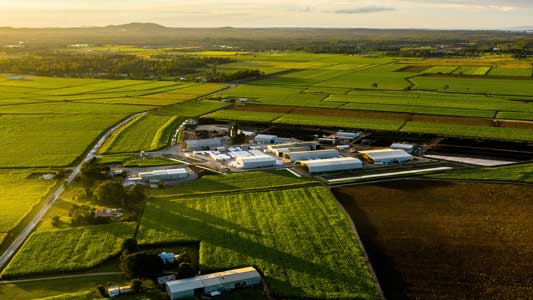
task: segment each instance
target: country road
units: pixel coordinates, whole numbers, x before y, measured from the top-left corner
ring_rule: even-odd
[[[64,183],[60,185],[48,200],[47,202],[39,211],[31,221],[0,257],[0,270],[3,269],[10,259],[23,243],[52,206],[59,198],[65,190],[66,186],[70,185],[79,174],[82,166],[86,162],[94,158],[100,148],[111,135],[111,134],[131,120],[142,115],[148,114],[146,111],[141,113],[138,113],[127,118],[108,130],[97,142],[91,149],[79,164],[74,167],[71,174],[66,179]]]

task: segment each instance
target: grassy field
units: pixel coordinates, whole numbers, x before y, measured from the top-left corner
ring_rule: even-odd
[[[456,136],[470,138],[481,138],[501,140],[533,141],[533,130],[498,127],[474,126],[449,124],[440,124],[425,122],[420,122],[412,121],[414,122],[409,122],[400,130],[403,132],[432,134],[446,136]]]
[[[481,78],[483,79],[448,77],[416,77],[411,80],[416,83],[415,89],[440,91],[449,92],[483,94],[506,95],[516,95],[533,96],[533,80],[500,79],[495,79]]]
[[[32,234],[1,274],[2,278],[9,278],[40,274],[47,274],[85,270],[97,265],[120,252],[122,242],[125,238],[132,237],[135,231],[135,223],[116,223],[112,224],[89,226],[63,230],[37,232]]]
[[[209,175],[201,177],[200,179],[189,183],[181,184],[169,188],[153,191],[152,196],[159,198],[174,198],[178,196],[194,195],[246,191],[261,189],[274,189],[282,187],[296,186],[318,184],[317,182],[309,178],[297,178],[292,174],[285,170],[275,170],[273,171],[262,171],[239,173],[224,175]]]
[[[3,186],[0,190],[0,244],[3,237],[19,223],[29,211],[43,199],[51,188],[56,184],[56,180],[44,180],[36,178],[28,178],[34,172],[39,172],[38,170],[28,169],[2,169],[0,172],[0,186]]]
[[[79,292],[63,294],[55,296],[51,296],[42,298],[34,299],[35,300],[93,300],[108,299],[106,298],[102,298],[98,295],[96,291],[87,291],[83,292]]]
[[[486,75],[491,69],[491,67],[468,66],[464,66],[459,68],[453,72],[453,74],[466,75]]]
[[[399,180],[399,181],[344,188],[334,191],[341,203],[352,216],[385,293],[386,299],[528,299],[532,294],[533,262],[531,258],[533,243],[529,237],[533,223],[530,217],[533,212],[532,202],[524,197],[532,187],[524,185],[480,183],[458,183],[418,180]]]
[[[432,73],[439,74],[437,73],[444,74],[448,74],[452,73],[459,68],[455,66],[433,66],[423,71],[422,73]]]
[[[287,114],[275,120],[275,123],[293,125],[302,125],[318,127],[339,127],[376,130],[395,131],[399,130],[404,123],[403,121],[376,119],[363,119],[356,117],[326,117],[319,115],[307,115]]]
[[[443,179],[470,180],[502,181],[524,182],[529,183],[533,183],[533,163],[522,164],[507,166],[496,167],[476,168],[478,169],[457,170],[428,176],[432,178]]]
[[[208,118],[220,120],[232,120],[254,122],[271,122],[284,114],[272,112],[259,112],[249,111],[227,110],[220,110],[213,113],[208,114],[203,116],[203,118]]]
[[[492,68],[488,75],[495,76],[518,76],[531,77],[533,73],[533,70],[531,66],[527,67],[522,67],[518,68],[514,67],[498,66],[493,68]]]
[[[147,205],[142,221],[138,238],[140,242],[146,244],[170,241],[201,241],[200,252],[200,262],[203,270],[219,270],[241,266],[254,265],[264,272],[269,284],[276,296],[291,298],[336,299],[379,299],[377,293],[357,241],[350,228],[348,221],[326,189],[319,187],[302,189],[294,189],[268,192],[189,198],[177,197],[173,200],[154,200]]]

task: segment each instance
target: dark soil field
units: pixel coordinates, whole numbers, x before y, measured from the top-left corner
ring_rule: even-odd
[[[442,181],[399,180],[390,182],[361,186],[344,187],[333,190],[336,196],[352,217],[388,299],[459,300],[483,299],[498,300],[533,299],[533,185],[469,183],[454,183]]]

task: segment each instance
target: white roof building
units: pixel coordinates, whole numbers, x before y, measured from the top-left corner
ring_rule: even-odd
[[[384,149],[363,151],[358,152],[366,159],[376,164],[382,164],[387,165],[393,163],[401,163],[409,161],[413,159],[413,156],[403,150],[393,149],[388,148]]]
[[[278,137],[275,135],[257,134],[254,139],[256,143],[261,144],[274,144],[278,141]]]
[[[333,149],[329,149],[327,150],[305,151],[289,152],[284,154],[285,157],[289,159],[292,162],[307,160],[322,159],[335,158],[340,156],[338,151]]]
[[[351,132],[339,131],[336,133],[336,137],[340,139],[354,139],[360,136],[362,134],[358,132]]]
[[[411,153],[414,151],[415,147],[415,145],[414,144],[400,143],[394,143],[390,145],[390,148],[393,149],[403,150],[407,152],[407,153]]]
[[[252,286],[260,284],[261,280],[261,276],[255,268],[251,267],[237,269],[223,272],[202,275],[185,279],[170,281],[166,283],[166,288],[171,300],[179,299],[194,296],[195,290],[202,289],[205,294],[207,294],[218,291],[218,292],[235,289],[235,288],[240,287]]]
[[[309,173],[319,173],[326,172],[343,171],[350,170],[359,169],[363,168],[363,163],[359,159],[351,157],[339,157],[341,158],[336,158],[322,159],[314,160],[300,161],[299,164],[308,170]]]
[[[166,180],[174,180],[187,178],[190,174],[188,168],[179,168],[175,169],[156,170],[147,172],[141,172],[138,174],[138,178],[141,178],[142,181]]]
[[[271,156],[265,155],[260,155],[262,156],[239,157],[235,160],[237,166],[243,169],[248,169],[263,168],[272,167],[276,166],[276,159]]]
[[[208,139],[188,140],[184,143],[186,144],[186,148],[190,150],[199,150],[214,149],[223,145],[222,140],[223,139],[217,138],[212,138]]]

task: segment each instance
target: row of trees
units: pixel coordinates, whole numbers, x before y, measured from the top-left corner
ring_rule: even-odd
[[[80,54],[65,52],[48,52],[38,54],[0,60],[0,72],[7,73],[30,74],[52,76],[87,77],[120,78],[125,77],[139,79],[149,79],[172,76],[177,76],[195,73],[200,69],[220,64],[229,63],[234,61],[228,58],[196,57],[191,56],[173,55],[158,56],[157,58],[145,58],[133,55],[123,54],[92,54],[86,53]]]
[[[264,74],[259,70],[254,69],[246,70],[241,70],[234,72],[221,72],[216,70],[216,68],[208,72],[205,76],[206,80],[210,82],[230,82],[244,79],[255,78],[260,76]]]

